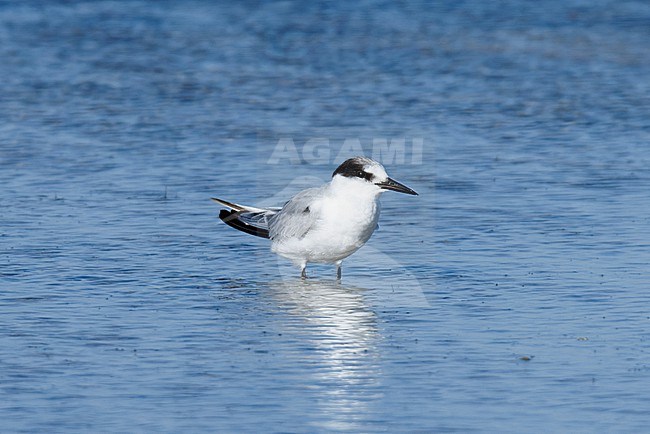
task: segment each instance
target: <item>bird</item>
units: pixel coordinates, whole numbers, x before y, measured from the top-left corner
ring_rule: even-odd
[[[308,263],[336,264],[336,279],[340,282],[342,261],[362,247],[370,238],[377,227],[380,211],[379,196],[388,190],[413,195],[419,195],[414,190],[389,177],[383,165],[367,157],[357,156],[346,160],[335,169],[330,182],[318,187],[305,189],[296,194],[281,207],[264,208],[242,205],[213,197],[211,199],[226,208],[220,210],[219,217],[224,223],[244,233],[271,240],[271,251],[290,260],[301,269],[301,279],[307,279],[306,268]]]

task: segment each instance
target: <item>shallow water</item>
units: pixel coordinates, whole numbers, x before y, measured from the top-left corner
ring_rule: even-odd
[[[0,416],[5,432],[154,431],[287,432],[374,431],[639,431],[648,429],[649,334],[650,184],[648,144],[650,137],[650,7],[644,2],[463,2],[452,5],[393,5],[369,0],[356,6],[245,2],[237,6],[206,2],[7,2],[0,4],[0,246]],[[221,225],[211,195],[252,204],[278,205],[301,188],[326,181],[337,164],[352,152],[377,153],[384,138],[405,155],[381,154],[389,174],[421,193],[416,197],[385,193],[380,228],[367,245],[344,263],[343,283],[335,284],[333,267],[313,266],[305,283],[291,265],[269,254],[267,243]]]

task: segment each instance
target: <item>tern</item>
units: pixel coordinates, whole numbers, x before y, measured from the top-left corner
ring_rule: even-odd
[[[355,252],[367,242],[377,227],[380,212],[379,195],[389,190],[417,196],[415,191],[389,177],[381,164],[367,157],[354,157],[345,161],[334,171],[330,182],[320,187],[310,188],[299,192],[280,208],[261,208],[237,204],[216,198],[211,199],[227,208],[220,211],[219,216],[224,223],[243,232],[272,240],[271,251],[290,260],[301,268],[301,278],[306,278],[306,267],[308,263],[337,264],[337,280],[341,280],[341,265],[343,260]]]

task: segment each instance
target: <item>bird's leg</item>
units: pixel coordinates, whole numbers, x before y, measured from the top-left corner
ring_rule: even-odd
[[[341,267],[342,261],[337,261],[336,263],[337,269],[337,273],[336,277],[337,281],[340,281],[341,279],[342,271]]]
[[[306,279],[307,278],[306,271],[306,262],[302,263],[301,264],[301,277],[302,279]]]

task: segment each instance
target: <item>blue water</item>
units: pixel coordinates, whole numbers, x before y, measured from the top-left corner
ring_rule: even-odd
[[[357,4],[294,2],[5,1],[0,4],[0,429],[5,432],[636,432],[650,426],[650,277],[650,6],[644,1],[598,1],[398,3],[369,0]],[[379,154],[390,175],[421,193],[417,197],[385,193],[380,228],[366,246],[344,263],[342,284],[335,284],[333,267],[310,266],[311,279],[302,282],[292,265],[269,254],[267,242],[234,231],[219,222],[211,196],[253,204],[279,205],[300,188],[326,181],[338,163],[351,153],[376,154],[384,142],[394,153]]]

